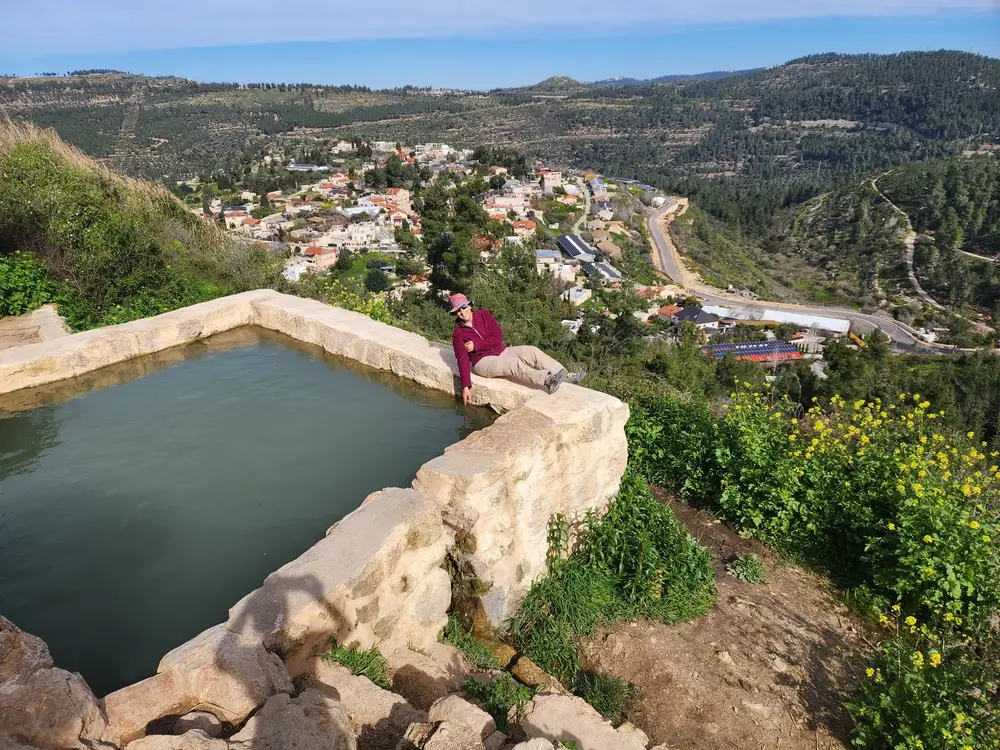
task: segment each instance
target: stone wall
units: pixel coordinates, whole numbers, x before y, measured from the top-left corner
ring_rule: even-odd
[[[617,491],[627,458],[624,425],[629,413],[625,404],[607,395],[567,384],[551,395],[503,380],[474,378],[474,401],[505,413],[495,423],[452,446],[420,469],[410,489],[391,488],[374,493],[306,552],[274,573],[230,610],[229,618],[164,656],[154,676],[107,696],[101,703],[106,721],[101,740],[116,748],[145,735],[165,719],[195,710],[207,711],[229,726],[237,726],[273,696],[293,692],[291,679],[309,671],[311,658],[334,638],[342,643],[391,650],[431,648],[443,627],[451,601],[451,582],[442,565],[449,551],[490,589],[482,596],[486,615],[497,624],[512,614],[531,582],[544,571],[548,522],[556,512],[577,518],[588,509],[602,510]],[[54,382],[240,326],[260,325],[437,390],[457,393],[457,367],[450,349],[359,314],[263,289],[217,300],[147,319],[0,352],[0,393]],[[17,734],[0,714],[0,733]]]

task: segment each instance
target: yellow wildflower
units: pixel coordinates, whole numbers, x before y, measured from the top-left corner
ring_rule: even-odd
[[[925,535],[922,540],[926,543],[932,543],[934,542],[934,538],[930,535]]]
[[[922,667],[924,663],[924,657],[921,651],[916,651],[911,655],[911,659],[916,667]]]
[[[870,667],[866,669],[866,676],[870,678],[873,677],[875,672],[873,668]]]
[[[915,625],[917,621],[915,617],[911,615],[907,617],[904,621],[906,625],[911,626]]]
[[[887,524],[887,526],[888,530],[893,531],[897,528],[896,527],[894,523],[891,522]]]
[[[969,523],[969,527],[972,529],[977,529],[981,526],[980,525],[978,521],[973,520]]]
[[[940,654],[935,652],[930,654],[929,659],[930,665],[935,668],[939,667],[942,661],[942,658]]]

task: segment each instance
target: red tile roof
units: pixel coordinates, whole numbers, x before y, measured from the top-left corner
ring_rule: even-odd
[[[661,315],[665,317],[673,317],[683,309],[682,307],[672,304],[661,307],[658,312]]]

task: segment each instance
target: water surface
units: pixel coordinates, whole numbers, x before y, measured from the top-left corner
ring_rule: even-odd
[[[429,391],[263,329],[242,329],[52,386],[0,397],[0,613],[47,642],[58,667],[81,672],[99,696],[152,674],[162,654],[226,617],[228,608],[260,584],[265,576],[309,547],[371,492],[389,486],[408,486],[420,465],[493,418],[486,410],[466,408],[446,394]]]

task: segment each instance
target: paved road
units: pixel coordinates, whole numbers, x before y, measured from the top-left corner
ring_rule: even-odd
[[[686,203],[682,206],[661,209],[647,217],[647,224],[657,251],[661,270],[689,293],[702,297],[708,304],[721,305],[753,312],[768,309],[785,309],[802,314],[833,317],[850,320],[855,332],[865,334],[877,327],[890,337],[897,351],[908,353],[937,354],[949,351],[950,347],[932,346],[920,341],[915,330],[907,325],[891,319],[845,308],[801,305],[768,301],[750,301],[705,284],[685,268],[662,220],[667,213],[675,210],[679,216],[686,207]]]
[[[582,177],[577,177],[577,183],[581,189],[585,203],[583,214],[574,225],[573,230],[573,234],[580,235],[582,225],[588,218],[590,211],[591,202],[590,198],[589,189]]]

